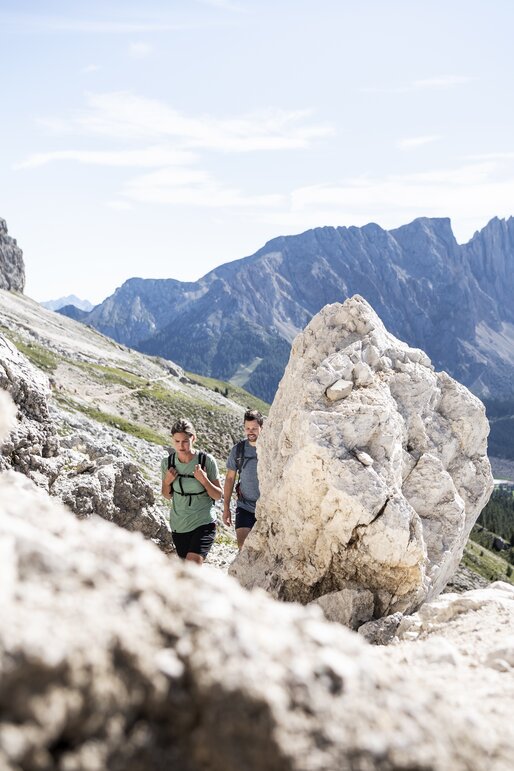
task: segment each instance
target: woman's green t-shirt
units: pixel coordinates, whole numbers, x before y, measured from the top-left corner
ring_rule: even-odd
[[[209,496],[200,482],[194,478],[181,477],[182,488],[186,495],[181,495],[178,479],[174,484],[173,496],[170,502],[170,525],[172,531],[180,533],[189,532],[204,524],[209,524],[216,521],[216,515],[214,502]],[[199,461],[198,451],[189,463],[180,462],[175,452],[175,469],[180,474],[189,474],[193,475],[195,467]],[[206,454],[205,470],[210,481],[213,482],[220,478],[216,461],[212,455]],[[161,462],[161,478],[163,479],[168,469],[168,455]],[[188,493],[203,493],[204,494],[188,496]]]

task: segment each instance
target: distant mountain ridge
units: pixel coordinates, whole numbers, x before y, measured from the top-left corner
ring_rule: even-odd
[[[79,310],[88,312],[92,310],[94,306],[90,301],[81,299],[74,295],[68,295],[68,296],[59,298],[54,300],[45,301],[40,303],[44,308],[56,311],[68,306],[72,306]],[[68,313],[63,315],[69,315]]]
[[[292,339],[324,304],[341,301],[356,293],[365,297],[395,336],[427,351],[437,369],[444,369],[481,396],[509,396],[514,393],[514,217],[506,220],[493,219],[464,246],[457,243],[448,218],[421,218],[389,232],[374,224],[358,227],[319,227],[298,235],[276,237],[251,256],[222,265],[195,282],[180,282],[173,279],[130,279],[87,315],[84,320],[104,333],[141,351],[170,358],[190,370],[227,380],[234,379],[254,394],[271,401],[286,363]]]

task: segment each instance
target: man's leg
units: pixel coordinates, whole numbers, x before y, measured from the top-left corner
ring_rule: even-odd
[[[238,549],[241,550],[245,541],[247,537],[251,531],[251,528],[245,527],[241,527],[236,529],[236,534]]]
[[[240,507],[236,507],[236,518],[235,525],[237,541],[239,550],[241,550],[245,541],[254,525],[256,521],[254,513]]]

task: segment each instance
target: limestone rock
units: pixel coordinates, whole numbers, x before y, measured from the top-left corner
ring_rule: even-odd
[[[398,612],[391,615],[375,620],[369,621],[361,625],[358,629],[358,633],[369,642],[375,645],[387,645],[397,638],[396,635],[397,630],[403,618],[403,614]]]
[[[186,771],[337,771],[344,769],[432,769],[436,771],[506,771],[511,760],[512,734],[511,726],[512,692],[497,690],[506,674],[490,668],[488,672],[504,708],[481,713],[481,705],[466,688],[469,672],[445,661],[436,666],[452,667],[453,687],[432,682],[428,653],[421,666],[387,658],[394,650],[372,648],[344,627],[324,622],[318,609],[277,603],[261,592],[249,594],[222,573],[191,568],[170,560],[146,541],[98,518],[81,522],[23,476],[10,471],[0,474],[0,767],[6,771],[128,771],[182,769]]]
[[[326,395],[330,401],[338,401],[339,399],[346,398],[351,392],[353,388],[353,382],[341,379],[338,379],[333,385],[329,386],[326,390]]]
[[[47,398],[50,390],[48,379],[42,372],[34,367],[22,353],[8,340],[0,334],[0,388],[6,390],[12,397],[18,409],[18,422],[7,439],[0,448],[0,470],[11,467],[27,475],[37,482],[55,478],[56,470],[52,461],[58,453],[59,445],[57,433],[49,414]],[[44,481],[44,486],[48,487],[48,481]]]
[[[257,523],[230,572],[246,587],[260,586],[278,598],[308,603],[334,592],[350,603],[352,594],[342,592],[351,585],[373,593],[374,607],[368,618],[415,610],[421,603],[437,595],[457,568],[470,530],[492,491],[492,478],[486,452],[488,424],[482,402],[444,372],[435,373],[427,356],[392,337],[367,302],[357,295],[344,303],[326,306],[294,341],[291,357],[259,442],[259,475],[261,496],[257,509]],[[350,396],[333,403],[326,397],[327,386],[356,372]],[[352,609],[342,607],[340,616],[352,617]]]
[[[322,608],[325,617],[330,621],[337,622],[353,629],[362,628],[362,623],[372,616],[374,607],[374,597],[371,591],[354,586],[348,585],[343,589],[325,594],[316,600],[315,604]]]
[[[0,218],[0,289],[23,292],[25,283],[25,273],[23,257],[23,252],[17,245],[16,240],[9,236],[5,220]]]
[[[145,536],[154,540],[167,552],[173,549],[170,530],[166,520],[160,511],[154,506],[155,498],[152,489],[143,477],[138,467],[133,463],[107,456],[96,462],[82,458],[76,468],[67,474],[61,474],[52,485],[50,493],[60,498],[79,518],[84,519],[97,515],[130,531],[140,531]]]

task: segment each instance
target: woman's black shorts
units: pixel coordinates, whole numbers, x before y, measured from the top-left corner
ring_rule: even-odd
[[[188,553],[193,553],[201,555],[205,560],[214,542],[216,531],[216,524],[213,522],[208,524],[202,525],[191,531],[184,533],[172,532],[172,536],[176,549],[178,555],[181,559],[185,559]]]

